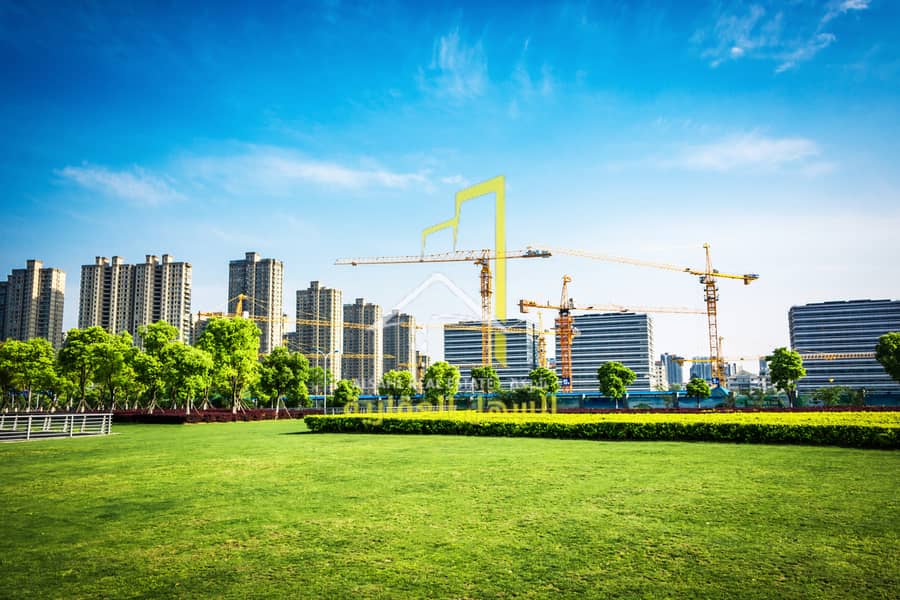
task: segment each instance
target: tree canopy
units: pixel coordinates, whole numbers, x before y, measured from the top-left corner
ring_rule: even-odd
[[[711,389],[708,383],[703,378],[693,377],[686,385],[686,392],[688,396],[697,400],[697,407],[699,408],[702,399],[707,398],[711,395]]]
[[[633,371],[620,362],[613,361],[602,364],[598,369],[597,374],[599,386],[599,390],[606,396],[617,400],[623,398],[627,395],[627,387],[635,381],[636,375]]]
[[[529,377],[534,387],[541,388],[545,393],[554,394],[560,389],[559,379],[555,372],[545,367],[538,367],[529,372]]]
[[[900,383],[900,332],[891,332],[883,335],[879,338],[875,351],[876,358],[891,378]]]
[[[460,377],[459,369],[455,366],[451,365],[444,361],[439,361],[429,366],[423,378],[423,385],[425,397],[429,402],[435,403],[452,402],[458,389]]]
[[[209,353],[213,361],[213,383],[229,396],[233,413],[239,408],[243,391],[250,385],[254,383],[258,374],[258,358],[260,330],[252,320],[241,318],[214,318],[209,321],[197,344],[199,348]]]
[[[771,356],[767,357],[771,381],[776,388],[782,390],[788,395],[789,402],[792,407],[796,399],[796,382],[807,374],[802,362],[802,358],[798,352],[782,347],[775,349]]]
[[[273,408],[277,408],[279,398],[285,397],[294,404],[305,406],[309,404],[309,396],[306,382],[310,373],[309,363],[306,357],[299,353],[290,351],[284,347],[275,347],[270,354],[262,358],[260,362],[260,376],[258,386],[261,392],[267,396]]]
[[[96,326],[83,329],[72,329],[67,333],[65,342],[58,354],[57,359],[61,372],[71,380],[79,391],[80,408],[85,408],[88,385],[92,383],[102,360],[102,352],[98,352],[98,346],[108,341],[111,336],[101,327]]]
[[[383,374],[382,379],[378,387],[378,394],[394,398],[411,397],[415,392],[415,388],[412,373],[405,370],[391,370]]]
[[[348,379],[341,379],[337,383],[333,393],[333,404],[341,406],[358,401],[362,389],[352,380]]]
[[[483,394],[494,393],[500,390],[500,379],[495,369],[491,366],[479,366],[472,367],[470,373],[475,389]]]

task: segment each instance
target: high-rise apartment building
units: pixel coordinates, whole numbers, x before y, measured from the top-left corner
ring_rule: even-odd
[[[846,353],[873,352],[880,336],[886,333],[900,330],[900,300],[853,300],[817,303],[791,307],[789,311],[789,322],[791,345],[794,350],[800,353]],[[890,378],[875,358],[840,358],[829,360],[803,360],[807,376],[798,380],[797,389],[800,394],[809,394],[822,387],[841,386],[857,389],[863,388],[870,392],[900,392],[900,384]]]
[[[510,389],[531,384],[528,376],[531,370],[537,366],[536,356],[535,329],[531,324],[521,319],[506,319],[492,322],[495,328],[508,328],[502,334],[505,341],[505,359],[502,363],[497,351],[500,329],[494,329],[493,337],[492,363],[500,379],[501,388]],[[482,344],[481,321],[466,321],[457,323],[444,325],[443,335],[444,361],[460,368],[460,391],[473,391],[473,383],[470,372],[472,367],[482,365]]]
[[[712,364],[709,359],[709,357],[703,356],[694,356],[693,360],[697,362],[692,362],[690,368],[689,373],[690,379],[697,378],[702,379],[708,383],[712,383]]]
[[[382,376],[383,362],[383,332],[382,311],[381,306],[365,302],[363,298],[357,298],[353,304],[344,304],[343,311],[344,328],[343,353],[341,357],[343,378],[354,380],[362,389],[364,393],[377,393],[377,388]]]
[[[138,327],[163,320],[178,329],[178,339],[188,342],[192,339],[191,298],[192,269],[190,263],[174,261],[170,255],[164,254],[161,259],[154,255],[146,255],[144,263],[128,264],[120,257],[114,256],[111,261],[105,257],[96,257],[94,265],[82,265],[79,312],[79,328],[99,326],[114,334],[128,330],[139,344]]]
[[[621,362],[635,373],[636,379],[628,389],[632,391],[651,390],[654,357],[652,320],[647,314],[623,313],[577,315],[573,317],[573,324],[578,333],[572,341],[572,390],[576,392],[596,392],[599,387],[597,371],[604,363],[614,361]],[[560,368],[560,348],[557,344],[556,353],[557,368]]]
[[[667,380],[669,385],[684,385],[683,374],[683,357],[667,353],[661,355],[660,359],[665,369]]]
[[[657,390],[664,391],[669,389],[669,384],[666,366],[661,360],[654,362],[653,377],[652,387]]]
[[[342,378],[340,353],[343,349],[344,342],[342,290],[320,286],[319,281],[311,281],[308,289],[296,291],[296,350],[308,357],[311,366],[329,369],[336,381]]]
[[[260,353],[267,354],[283,343],[283,262],[272,258],[263,259],[257,252],[247,252],[244,259],[229,261],[228,313],[235,313],[239,295],[246,296],[242,304],[242,312],[246,312],[251,318],[256,317],[255,321],[261,332],[260,343]]]
[[[416,355],[415,346],[416,328],[415,319],[410,315],[395,310],[385,320],[383,332],[383,356],[384,363],[383,372],[394,370],[405,370],[411,372],[415,377],[416,369],[415,359]]]
[[[6,281],[0,281],[0,340],[13,339],[24,341],[38,337],[46,339],[56,348],[62,347],[63,338],[62,330],[65,282],[65,272],[54,268],[43,268],[42,260],[28,260],[24,269],[13,269]]]

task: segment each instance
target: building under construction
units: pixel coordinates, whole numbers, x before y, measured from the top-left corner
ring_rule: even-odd
[[[492,364],[500,377],[501,387],[506,390],[530,384],[529,376],[531,370],[537,366],[535,333],[533,325],[522,319],[493,320],[492,329],[493,341],[495,345],[498,336],[503,335],[505,339],[505,362],[501,363],[495,358]],[[466,321],[445,325],[443,334],[444,361],[460,368],[460,391],[472,391],[471,367],[482,366],[482,340],[481,321]]]

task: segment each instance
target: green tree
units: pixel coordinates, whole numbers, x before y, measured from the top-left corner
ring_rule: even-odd
[[[415,388],[412,373],[405,370],[391,370],[383,374],[382,379],[378,387],[378,394],[394,398],[410,397],[415,394]]]
[[[495,369],[491,366],[479,366],[471,368],[470,373],[475,389],[483,394],[494,393],[500,391],[500,379]]]
[[[139,384],[146,399],[148,400],[146,405],[151,411],[156,407],[159,397],[165,390],[164,369],[161,359],[157,356],[149,354],[145,352],[139,352],[133,357],[132,367],[135,373],[135,379]]]
[[[309,396],[306,384],[310,372],[309,363],[306,357],[299,353],[293,352],[284,347],[276,347],[270,354],[262,358],[260,362],[260,376],[258,388],[271,402],[273,408],[278,408],[279,399],[286,395],[292,402],[302,405],[309,405]]]
[[[55,353],[49,341],[41,338],[34,338],[28,341],[8,340],[0,346],[0,370],[9,373],[7,386],[26,393],[27,397],[27,409],[31,411],[33,394],[34,390],[45,391],[53,384],[56,375],[55,364]]]
[[[130,386],[135,379],[135,375],[132,365],[132,357],[137,351],[133,345],[133,339],[126,330],[115,336],[109,335],[104,341],[95,343],[92,349],[96,359],[95,378],[101,390],[108,400],[110,410],[117,409],[117,391]]]
[[[840,404],[841,396],[850,391],[846,386],[827,386],[816,390],[813,395],[813,398],[822,402],[824,406],[836,406]]]
[[[343,379],[338,381],[333,393],[333,403],[338,406],[341,406],[358,401],[362,389],[352,380],[347,379]]]
[[[213,380],[215,385],[219,386],[230,399],[232,412],[236,413],[241,406],[241,398],[244,390],[256,380],[259,365],[258,357],[260,330],[252,320],[241,318],[215,318],[210,320],[198,342],[198,347],[211,355],[213,362]]]
[[[319,366],[309,368],[308,385],[313,386],[317,393],[322,393],[328,387],[334,383],[334,377],[331,370],[327,370]]]
[[[697,402],[697,408],[700,408],[701,399],[708,398],[711,394],[711,389],[708,383],[703,378],[694,377],[686,384],[686,392],[688,397],[695,398]]]
[[[597,374],[600,392],[606,396],[615,399],[617,409],[619,399],[627,397],[627,387],[635,381],[636,377],[635,373],[630,369],[620,362],[612,361],[604,364],[598,368]]]
[[[200,348],[193,347],[179,341],[175,341],[167,344],[162,352],[162,376],[169,393],[169,397],[175,407],[180,401],[184,401],[185,409],[190,411],[191,401],[202,391],[210,386],[213,367],[213,360],[209,353]]]
[[[452,402],[458,389],[460,377],[459,369],[455,366],[451,365],[444,361],[439,361],[429,366],[423,378],[423,385],[425,398],[430,402],[434,404],[442,404],[445,402]]]
[[[787,394],[789,406],[793,407],[796,400],[796,382],[807,374],[802,362],[802,358],[798,352],[782,347],[774,350],[772,355],[767,358],[770,376],[773,385]]]
[[[178,329],[165,321],[158,321],[151,324],[138,326],[138,336],[144,351],[148,354],[159,358],[166,347],[177,339],[178,335]]]
[[[529,378],[533,386],[541,389],[548,394],[555,394],[560,388],[559,380],[555,372],[545,367],[538,367],[530,371]]]
[[[879,339],[875,349],[876,358],[891,378],[900,382],[900,332],[891,332],[882,335]]]
[[[83,329],[72,329],[68,331],[65,342],[57,357],[60,372],[69,378],[75,385],[79,394],[79,409],[83,410],[86,405],[87,388],[93,383],[100,360],[97,350],[98,345],[107,342],[110,336],[102,327],[95,326]]]

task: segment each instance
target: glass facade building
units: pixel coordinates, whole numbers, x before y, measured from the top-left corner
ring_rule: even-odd
[[[826,302],[792,307],[789,311],[789,320],[791,347],[799,353],[840,353],[873,352],[880,336],[891,331],[900,331],[900,300],[853,300]],[[843,386],[855,389],[865,388],[867,392],[900,392],[900,384],[890,378],[875,358],[855,358],[851,359],[837,359],[803,360],[808,375],[798,381],[798,392],[809,394],[820,388],[830,386]]]
[[[512,330],[503,334],[506,346],[506,363],[500,363],[497,354],[497,339],[498,333],[494,333],[493,365],[497,372],[503,389],[511,389],[531,384],[528,376],[531,370],[537,366],[535,326],[521,319],[494,320],[494,327],[506,327]],[[481,321],[466,321],[444,326],[443,337],[444,361],[460,368],[460,391],[472,391],[472,382],[470,371],[473,366],[481,366],[482,360]]]

